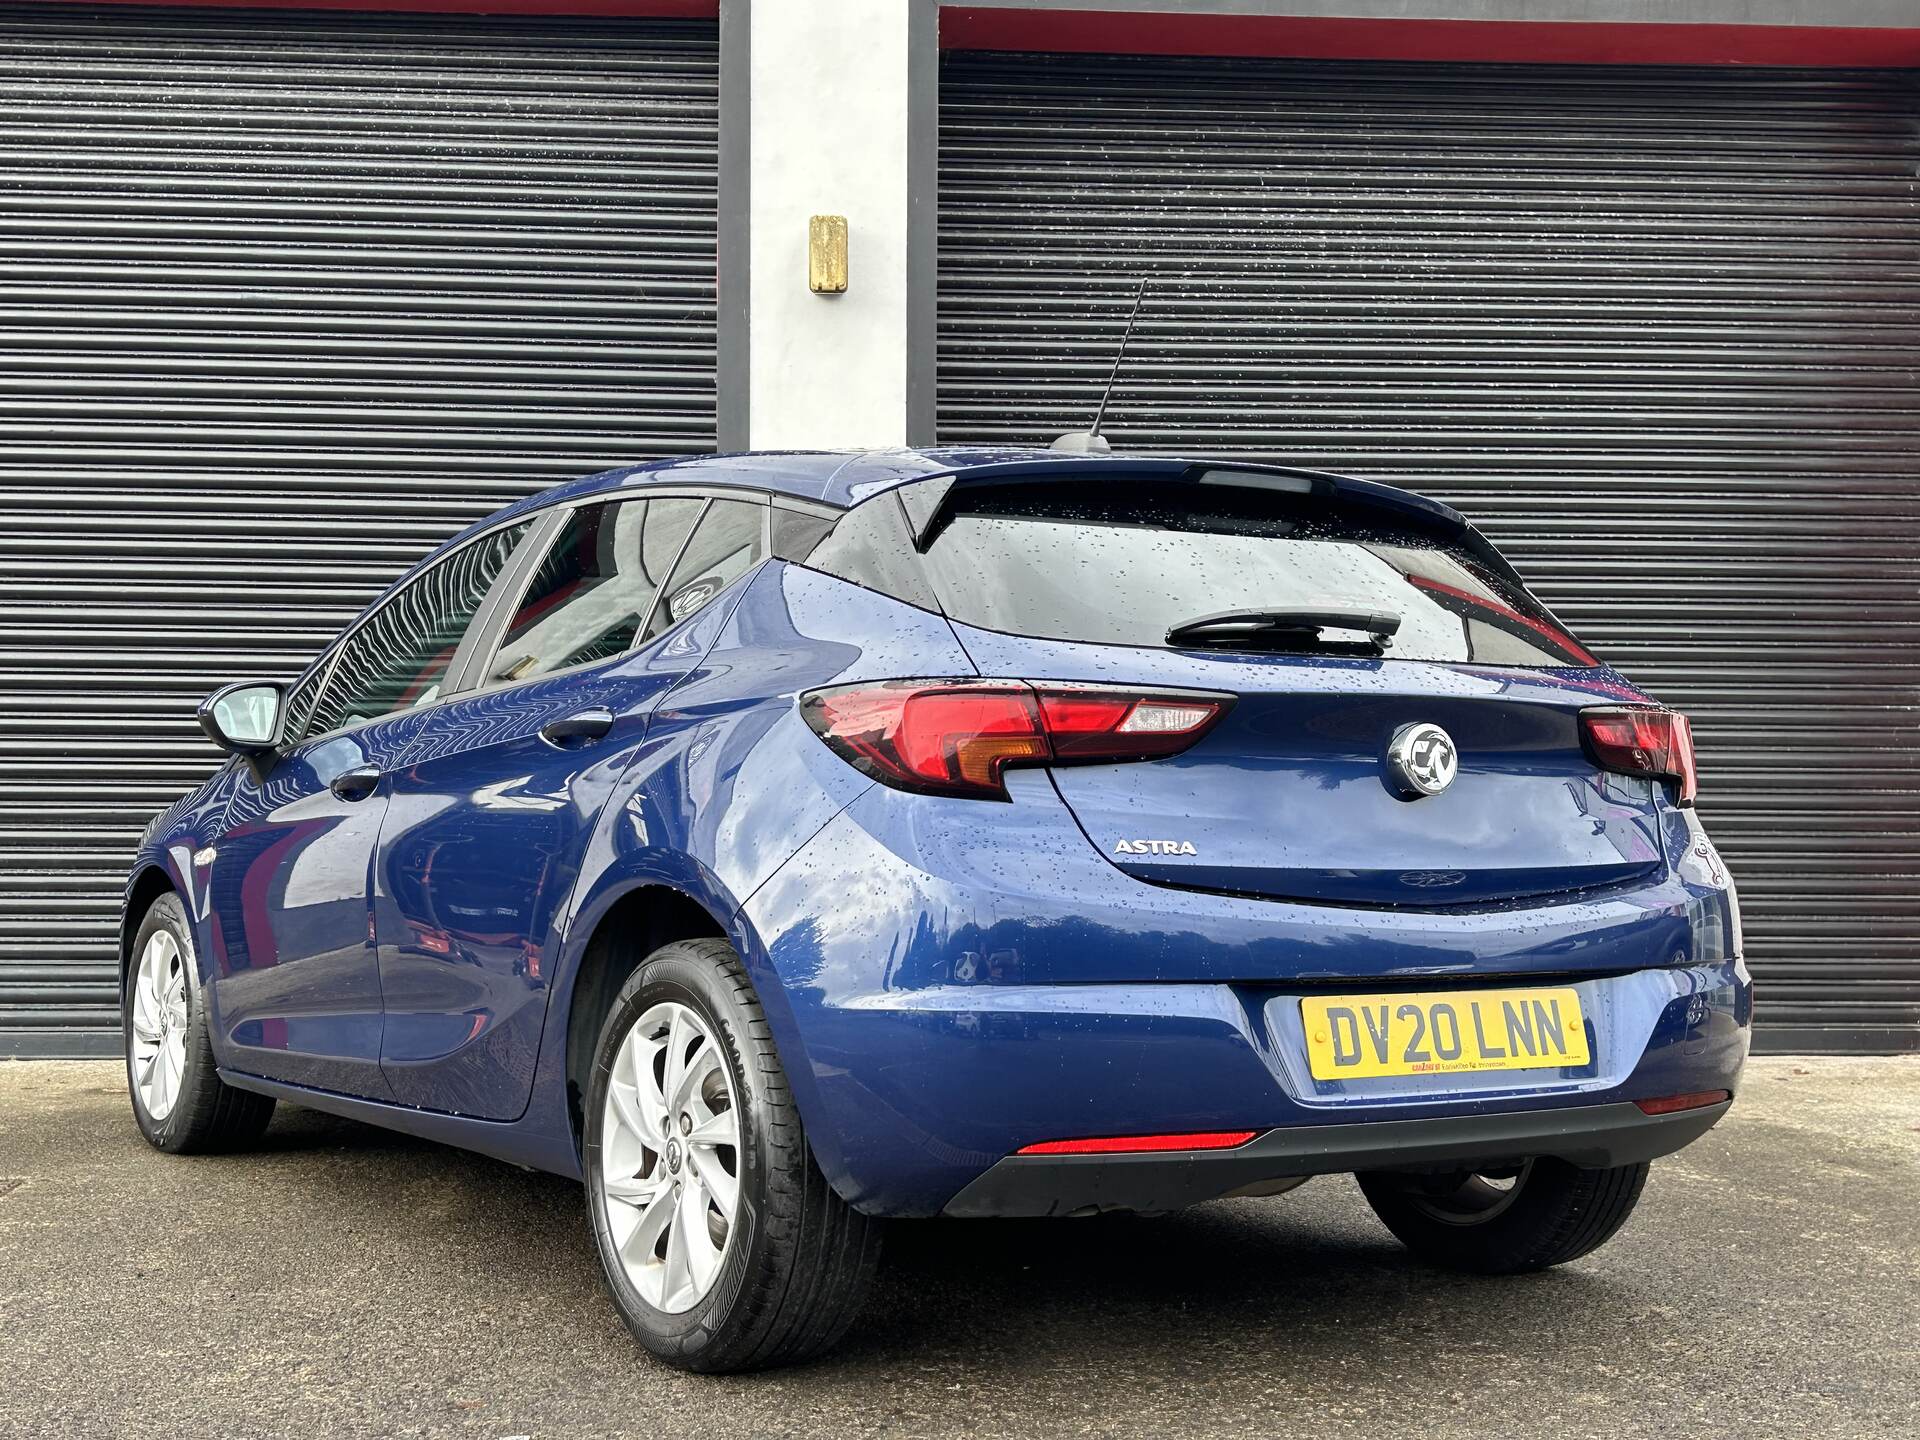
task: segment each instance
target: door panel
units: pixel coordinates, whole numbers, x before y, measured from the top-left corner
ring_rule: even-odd
[[[609,793],[642,738],[651,706],[676,675],[646,675],[641,657],[631,657],[438,706],[396,773],[373,892],[386,1015],[382,1059],[392,1094],[405,1104],[491,1119],[513,1119],[525,1109],[545,1015],[548,972],[583,849]],[[541,730],[598,709],[611,713],[606,733],[548,740]]]
[[[746,515],[745,538],[723,548],[745,571],[764,555],[764,504],[660,498],[581,508],[558,534],[512,613],[486,672],[493,681],[536,673],[536,680],[459,699],[436,709],[398,771],[374,882],[374,915],[386,1009],[382,1061],[391,1090],[405,1104],[488,1119],[514,1119],[527,1109],[547,1009],[547,986],[586,846],[613,787],[641,747],[654,706],[701,660],[714,636],[711,590],[635,651],[597,663],[577,659],[638,635],[669,573],[669,594],[708,530],[731,537]]]
[[[370,877],[389,797],[389,773],[433,709],[471,626],[533,527],[525,521],[481,534],[455,548],[400,586],[343,639],[330,663],[317,668],[288,696],[283,722],[287,735],[316,734],[279,759],[260,784],[242,780],[212,866],[218,965],[215,998],[232,1065],[295,1083],[383,1098],[390,1094],[379,1067],[382,999],[369,900]]]
[[[696,498],[658,497],[579,506],[570,514],[499,627],[502,638],[479,674],[492,688],[437,708],[394,778],[393,805],[383,838],[373,897],[386,1013],[382,1058],[389,1085],[403,1103],[482,1118],[515,1119],[526,1107],[546,1011],[547,979],[585,844],[609,792],[641,740],[654,702],[695,660],[652,665],[684,632],[637,652],[628,652],[707,502]]]
[[[388,800],[384,781],[360,799],[340,799],[328,787],[338,776],[365,766],[386,772],[419,727],[422,715],[408,712],[300,747],[278,761],[262,784],[245,774],[239,779],[210,870],[214,1019],[225,1065],[301,1085],[379,1098],[390,1096],[379,1067],[382,1008],[377,958],[368,925],[367,880]]]

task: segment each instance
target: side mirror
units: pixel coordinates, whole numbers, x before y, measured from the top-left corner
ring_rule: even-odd
[[[204,732],[218,747],[252,761],[257,776],[263,763],[274,756],[280,737],[284,688],[273,682],[244,682],[223,687],[201,703],[196,715]]]

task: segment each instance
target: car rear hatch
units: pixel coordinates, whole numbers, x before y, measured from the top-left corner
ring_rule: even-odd
[[[1482,906],[1627,884],[1663,874],[1661,781],[1602,770],[1582,739],[1583,709],[1649,703],[1582,649],[1479,536],[1444,509],[1374,487],[1357,491],[1215,471],[1215,481],[1071,480],[956,486],[922,522],[927,571],[939,600],[983,676],[1231,698],[1220,717],[1182,754],[1131,763],[1055,764],[1052,779],[1091,843],[1123,871],[1151,883],[1329,904],[1411,907]]]
[[[1576,714],[1596,697],[1553,687],[1511,687],[1483,677],[1447,676],[1402,661],[1356,668],[1324,663],[1304,688],[1299,664],[1215,662],[1180,678],[1190,686],[1236,695],[1232,709],[1190,752],[1149,763],[1055,768],[1054,783],[1092,842],[1120,868],[1145,880],[1253,895],[1363,905],[1482,904],[1613,885],[1659,873],[1663,862],[1650,783],[1599,771],[1581,750]],[[1438,794],[1419,794],[1396,782],[1389,747],[1404,728],[1438,725],[1458,751],[1455,776]]]

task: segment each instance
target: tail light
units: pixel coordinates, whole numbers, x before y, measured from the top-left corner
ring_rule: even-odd
[[[1666,709],[1646,708],[1589,709],[1579,712],[1584,743],[1591,757],[1603,769],[1618,773],[1670,779],[1678,783],[1678,803],[1691,806],[1697,794],[1697,776],[1690,724],[1684,716]]]
[[[842,758],[877,781],[911,791],[1006,800],[1002,774],[1008,766],[1136,761],[1176,754],[1194,744],[1229,708],[1231,696],[1005,680],[890,681],[815,691],[801,697],[801,712],[813,730]]]

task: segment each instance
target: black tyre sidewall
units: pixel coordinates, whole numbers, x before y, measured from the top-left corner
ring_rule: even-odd
[[[1406,1195],[1407,1177],[1386,1173],[1356,1176],[1375,1214],[1416,1256],[1445,1267],[1483,1274],[1511,1274],[1547,1268],[1583,1256],[1613,1235],[1635,1207],[1646,1166],[1627,1166],[1618,1171],[1585,1171],[1557,1159],[1535,1160],[1510,1206],[1482,1222],[1453,1224],[1434,1218]],[[1611,1189],[1604,1182],[1617,1175],[1628,1182],[1623,1203],[1608,1204],[1594,1194]],[[1627,1173],[1639,1171],[1638,1181]]]
[[[138,1126],[149,1143],[163,1151],[177,1154],[193,1142],[190,1117],[200,1112],[202,1090],[219,1083],[211,1051],[197,950],[179,897],[170,892],[157,898],[148,910],[137,933],[122,988],[123,1053],[131,1103]],[[131,1014],[140,963],[151,934],[162,927],[171,932],[180,950],[187,979],[188,1024],[185,1039],[185,1058],[179,1092],[167,1116],[157,1123],[146,1112],[135,1076]]]
[[[740,1339],[740,1297],[753,1278],[768,1267],[767,1185],[770,1172],[784,1159],[774,1153],[765,1126],[771,1102],[758,1086],[758,1067],[744,1063],[742,1047],[751,1020],[706,958],[677,944],[666,946],[640,965],[618,995],[599,1036],[583,1117],[583,1158],[592,1225],[608,1286],[626,1323],[643,1345],[659,1357],[690,1368],[724,1365],[721,1355]],[[716,1037],[740,1104],[742,1137],[739,1155],[740,1197],[734,1228],[720,1272],[707,1294],[685,1313],[668,1313],[648,1304],[627,1277],[610,1233],[600,1182],[604,1109],[612,1062],[628,1032],[646,1011],[663,1001],[677,1001],[695,1011]]]

